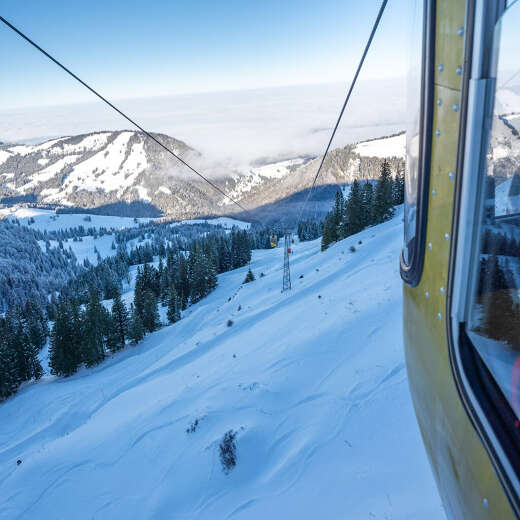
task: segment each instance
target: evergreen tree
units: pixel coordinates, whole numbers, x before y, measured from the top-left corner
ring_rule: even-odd
[[[217,273],[215,265],[210,259],[209,257],[205,257],[204,263],[205,265],[205,271],[207,291],[205,296],[211,292],[217,287],[218,281]],[[250,258],[250,249],[249,251],[249,260]]]
[[[246,230],[239,230],[234,227],[231,232],[231,255],[233,268],[241,267],[249,263],[251,256],[251,248]]]
[[[108,310],[105,317],[104,334],[104,345],[113,353],[117,351],[122,349],[125,345],[121,345],[121,339],[119,335],[116,323],[112,314]]]
[[[175,323],[181,319],[180,308],[180,301],[174,286],[172,285],[169,289],[168,293],[167,308],[167,318],[170,323]]]
[[[345,203],[342,191],[338,190],[335,196],[335,200],[333,210],[333,221],[335,225],[335,231],[336,235],[334,241],[338,240],[337,232],[339,227],[342,220],[345,207]]]
[[[340,229],[339,238],[345,238],[362,230],[364,226],[363,223],[363,209],[361,191],[358,181],[354,180],[351,187],[346,203],[345,203],[343,216],[340,225]]]
[[[23,313],[24,326],[30,343],[39,351],[45,345],[49,331],[47,321],[43,314],[42,310],[35,302],[28,300],[25,305]]]
[[[331,243],[335,242],[337,237],[336,228],[336,224],[333,213],[331,211],[325,218],[322,237],[321,244],[321,250],[323,251],[327,249]]]
[[[379,178],[375,188],[373,210],[374,223],[378,224],[390,219],[393,215],[394,211],[392,203],[392,181],[389,163],[385,160],[382,164]]]
[[[189,260],[190,272],[190,303],[196,303],[208,294],[207,282],[205,274],[205,266],[203,255],[194,249],[190,254]]]
[[[15,383],[19,384],[34,378],[39,379],[43,373],[38,357],[39,347],[31,342],[28,331],[27,322],[24,317],[21,307],[16,306],[10,309],[6,316],[6,329],[8,332],[8,348],[10,349],[14,363],[14,367]]]
[[[231,270],[233,266],[231,248],[229,242],[226,237],[220,237],[218,250],[219,266],[219,273],[226,272]]]
[[[12,328],[8,325],[7,320],[0,318],[0,401],[15,393],[20,385],[20,381],[16,370],[16,362],[14,354],[11,348],[12,344]]]
[[[215,267],[207,256],[201,250],[194,250],[190,252],[189,262],[190,276],[190,302],[195,303],[199,301],[210,293],[217,286],[217,277]]]
[[[393,182],[392,191],[392,201],[394,206],[404,203],[405,184],[404,175],[401,171],[398,171]]]
[[[161,325],[158,307],[158,303],[157,298],[153,291],[149,290],[144,292],[143,303],[143,313],[141,316],[142,323],[145,331],[148,332],[153,332],[158,329]]]
[[[363,228],[367,227],[373,223],[373,189],[372,184],[368,181],[366,181],[361,189],[361,207],[362,205],[361,218]]]
[[[166,305],[168,297],[170,284],[170,279],[167,266],[163,266],[162,256],[159,263],[159,267],[158,271],[159,275],[160,293],[160,300],[163,305]]]
[[[145,332],[144,326],[141,318],[134,305],[135,304],[131,304],[130,317],[128,336],[133,344],[137,344],[144,338]]]
[[[304,241],[313,240],[317,238],[322,234],[323,228],[323,223],[315,220],[308,220],[304,221],[300,221],[298,225],[298,237],[300,241]]]
[[[251,282],[255,280],[255,277],[253,273],[250,268],[249,268],[243,283],[247,283]]]
[[[103,361],[105,354],[105,346],[107,327],[107,312],[101,303],[98,294],[96,290],[91,290],[83,317],[83,326],[82,359],[87,367],[91,367]]]
[[[133,303],[137,313],[142,317],[144,305],[144,293],[146,289],[145,287],[142,270],[138,267],[136,276],[134,292],[134,298]]]
[[[77,337],[82,332],[76,328],[78,323],[77,316],[77,307],[75,310],[72,302],[63,298],[58,303],[56,309],[56,317],[51,335],[51,343],[49,351],[49,364],[51,369],[51,373],[62,376],[69,376],[76,372],[81,362],[81,354]]]
[[[119,292],[117,292],[114,298],[112,309],[112,319],[117,339],[116,341],[110,341],[110,342],[115,350],[119,350],[125,346],[126,340],[128,334],[129,320],[128,312]]]
[[[188,263],[184,255],[180,254],[179,263],[177,279],[175,284],[177,289],[181,304],[181,309],[185,310],[188,304],[191,289],[190,284],[190,280],[188,270]]]

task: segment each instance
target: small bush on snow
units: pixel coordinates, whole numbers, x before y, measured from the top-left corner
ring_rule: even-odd
[[[196,431],[199,424],[199,420],[197,417],[192,424],[186,429],[186,433],[190,434],[195,432]]]
[[[243,283],[249,283],[255,280],[255,277],[250,268],[247,273]]]
[[[219,446],[220,459],[221,461],[223,472],[227,475],[236,465],[237,458],[236,453],[237,448],[235,439],[237,434],[232,430],[228,430],[230,431],[226,432]]]

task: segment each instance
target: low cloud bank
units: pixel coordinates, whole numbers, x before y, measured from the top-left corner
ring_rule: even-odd
[[[204,154],[208,159],[221,161],[242,168],[258,160],[271,160],[298,155],[318,154],[323,151],[344,99],[347,88],[346,84],[324,84],[226,92],[210,93],[118,101],[118,105],[150,131],[165,133],[183,141]],[[7,142],[35,142],[58,136],[71,135],[99,130],[130,129],[130,124],[100,103],[29,108],[0,112],[0,140]],[[360,81],[346,111],[334,144],[335,148],[363,139],[385,135],[404,129],[406,124],[405,93],[405,79]]]

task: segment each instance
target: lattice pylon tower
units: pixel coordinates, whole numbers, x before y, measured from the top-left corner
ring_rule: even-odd
[[[289,250],[291,242],[291,235],[288,233],[285,234],[284,251],[284,262],[283,283],[282,292],[286,291],[291,290],[290,265],[289,267]]]

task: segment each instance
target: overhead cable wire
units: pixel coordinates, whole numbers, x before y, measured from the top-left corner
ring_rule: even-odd
[[[172,150],[155,137],[111,102],[90,86],[54,57],[7,20],[0,15],[0,21],[16,33],[68,74],[72,77],[119,114],[162,148],[208,184],[215,190],[237,206],[243,211],[248,212],[241,204],[189,164]]]
[[[353,79],[342,107],[330,138],[313,181],[299,215],[298,224],[301,220],[302,216],[311,194],[315,186],[335,135],[343,115],[347,106],[368,52],[382,16],[388,1],[389,0],[383,0],[365,48]]]

